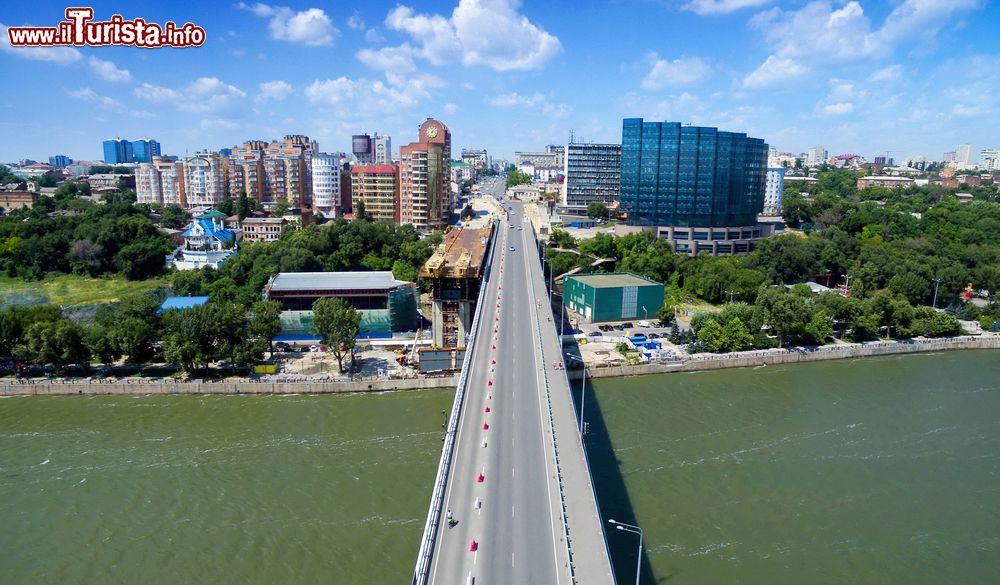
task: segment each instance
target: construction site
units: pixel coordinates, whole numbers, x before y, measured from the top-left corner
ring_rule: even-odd
[[[491,225],[484,228],[461,227],[451,230],[437,249],[420,270],[419,278],[431,284],[431,318],[433,338],[432,347],[419,350],[421,371],[430,371],[460,367],[468,333],[476,312],[476,306],[486,262],[486,256],[495,230]]]

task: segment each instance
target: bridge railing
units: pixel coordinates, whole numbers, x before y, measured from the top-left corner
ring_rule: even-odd
[[[492,278],[491,272],[498,223],[494,221],[494,227],[491,237],[495,240],[490,243],[484,270],[484,276],[477,299],[476,314],[471,325],[460,375],[448,423],[441,457],[435,481],[430,504],[411,585],[425,585],[429,577],[430,565],[439,531],[441,513],[456,436],[468,380],[468,375],[472,362],[481,316],[485,310],[484,299],[488,284]]]

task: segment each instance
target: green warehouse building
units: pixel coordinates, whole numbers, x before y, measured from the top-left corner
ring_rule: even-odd
[[[597,322],[655,318],[664,303],[664,284],[629,273],[593,273],[568,276],[564,278],[563,291],[566,305],[589,322]]]

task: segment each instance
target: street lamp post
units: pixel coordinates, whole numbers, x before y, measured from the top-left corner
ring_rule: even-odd
[[[938,286],[941,280],[940,276],[935,278],[933,279],[935,283],[935,290],[932,305],[933,308],[936,309],[936,302],[938,294]]]
[[[640,576],[642,550],[643,532],[640,527],[620,522],[613,519],[609,519],[608,522],[613,525],[619,530],[639,535],[638,555],[636,573],[636,585],[638,585]]]
[[[567,360],[573,360],[579,362],[583,368],[583,375],[581,389],[581,403],[580,410],[579,431],[582,441],[583,434],[585,395],[586,376],[587,372],[585,363],[582,359],[567,353],[565,353]]]
[[[647,320],[648,322],[648,312],[645,306],[641,306],[641,307],[644,312],[644,320]]]

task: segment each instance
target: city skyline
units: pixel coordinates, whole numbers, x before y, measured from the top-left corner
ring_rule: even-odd
[[[374,3],[361,9],[304,3],[174,7],[138,2],[121,11],[103,2],[94,6],[96,18],[106,19],[116,12],[153,22],[194,22],[209,35],[201,48],[152,50],[116,47],[11,48],[3,33],[0,63],[24,82],[0,103],[6,114],[0,127],[10,139],[0,146],[0,161],[64,154],[78,160],[101,159],[101,141],[114,136],[156,136],[165,154],[184,155],[287,134],[309,134],[326,152],[349,151],[351,134],[375,132],[404,140],[429,116],[443,121],[454,132],[456,153],[464,147],[484,147],[496,158],[513,159],[513,152],[566,143],[570,133],[591,142],[621,142],[621,119],[632,117],[712,126],[761,137],[779,151],[802,152],[821,144],[833,155],[848,151],[903,160],[914,154],[934,160],[965,142],[975,150],[995,147],[995,130],[982,122],[997,111],[989,98],[1000,90],[1000,59],[984,52],[998,17],[996,6],[977,0],[959,0],[946,5],[919,1],[786,3],[763,0],[695,0],[598,4],[583,10],[565,1],[526,5],[515,0],[461,1],[457,5],[422,2]],[[8,8],[0,24],[50,26],[62,19],[65,5],[45,3]]]

